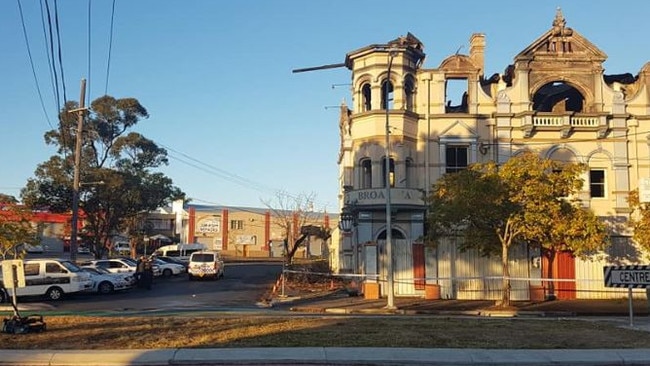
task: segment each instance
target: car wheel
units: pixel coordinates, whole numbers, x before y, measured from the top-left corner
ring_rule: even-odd
[[[103,281],[105,282],[101,282],[98,286],[98,293],[103,294],[108,294],[113,292],[114,291],[114,287],[113,284],[108,281]]]
[[[173,274],[172,270],[168,269],[164,269],[162,273],[163,276],[168,278],[172,276]]]
[[[47,290],[46,295],[45,295],[47,299],[54,301],[60,300],[63,296],[64,293],[62,289],[58,287],[52,287]]]

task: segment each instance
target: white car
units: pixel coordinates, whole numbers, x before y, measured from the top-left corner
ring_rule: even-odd
[[[80,254],[91,254],[91,252],[90,247],[89,247],[85,245],[79,245],[77,249],[77,253]]]
[[[120,258],[116,258],[93,260],[82,263],[82,266],[87,267],[99,268],[103,268],[112,273],[133,273],[137,272],[137,261],[131,258],[125,257]],[[160,265],[159,267],[155,262],[152,266],[154,276],[160,276],[161,274]]]
[[[136,272],[136,262],[128,258],[113,258],[109,259],[105,259],[93,260],[86,262],[82,263],[82,267],[104,268],[111,273],[132,273]]]
[[[209,278],[218,279],[223,278],[225,274],[224,263],[218,252],[212,251],[202,251],[198,252],[191,253],[188,269],[188,277],[190,281],[196,278]]]
[[[164,277],[170,277],[178,275],[186,272],[186,268],[184,265],[173,263],[166,262],[157,258],[153,258],[153,264],[159,268],[158,273]],[[154,270],[154,276],[156,273],[155,268]]]
[[[39,244],[33,244],[24,243],[17,245],[17,249],[23,250],[28,253],[36,254],[40,254],[45,252],[45,249],[43,245]]]
[[[133,275],[129,274],[116,273],[112,273],[100,267],[95,268],[91,267],[82,267],[83,271],[89,273],[93,282],[93,288],[86,291],[89,292],[103,294],[107,294],[116,291],[132,288],[135,283],[135,279]]]

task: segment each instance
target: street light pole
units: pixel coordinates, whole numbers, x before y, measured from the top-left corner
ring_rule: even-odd
[[[70,249],[70,258],[72,262],[75,262],[77,258],[77,237],[78,207],[79,199],[80,177],[80,168],[81,154],[82,140],[83,118],[85,110],[85,98],[86,80],[82,78],[81,83],[81,91],[79,107],[76,111],[78,112],[78,119],[76,137],[75,152],[74,167],[73,190],[72,209],[71,226]]]
[[[392,253],[392,221],[390,175],[390,134],[389,111],[389,88],[391,69],[395,52],[388,49],[388,72],[384,90],[385,114],[386,119],[385,124],[385,173],[386,219],[386,254],[387,258],[386,262],[387,280],[387,309],[395,309],[394,300],[393,260]]]

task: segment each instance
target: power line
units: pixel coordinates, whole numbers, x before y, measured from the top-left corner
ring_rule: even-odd
[[[51,129],[53,129],[50,119],[45,107],[43,98],[37,76],[35,70],[33,59],[30,47],[27,33],[24,18],[23,12],[20,0],[17,0],[21,21],[23,33],[29,59],[32,72],[36,87],[41,106],[47,122]]]
[[[87,53],[88,51],[87,58],[87,85],[88,91],[87,96],[87,100],[86,105],[90,106],[91,82],[91,23],[91,8],[92,0],[88,0],[87,23],[88,27],[87,28]]]
[[[114,0],[113,0],[112,5],[111,18],[110,27],[109,40],[109,44],[107,62],[106,76],[105,85],[105,90],[104,95],[108,95],[108,90],[109,78],[111,58],[113,38],[114,19],[115,11],[115,5],[116,1]]]
[[[215,167],[165,145],[159,144],[164,148],[175,153],[193,162],[189,162],[175,156],[169,156],[188,165],[207,173],[211,173],[231,182],[237,184],[246,188],[250,188],[258,191],[267,193],[271,192],[274,193],[278,191],[268,186],[262,185],[237,175],[228,172],[222,169]]]
[[[40,8],[42,32],[43,30],[44,44],[45,48],[47,57],[48,70],[50,77],[50,81],[52,88],[52,92],[53,92],[52,96],[57,102],[57,116],[58,114],[58,101],[55,89],[54,88],[55,83],[54,81],[54,77],[51,65],[52,65],[52,58],[48,48],[49,42],[45,21],[45,15],[43,9],[43,0],[39,1]]]
[[[244,187],[255,190],[259,192],[277,194],[284,191],[257,183],[251,180],[226,171],[199,160],[163,144],[158,143],[160,146],[176,154],[179,154],[181,157],[169,155],[169,157],[187,165],[197,169],[205,173],[215,175],[221,178]],[[284,192],[284,195],[290,198],[296,199],[298,197]],[[184,160],[186,159],[191,161]]]
[[[60,121],[60,114],[61,106],[58,80],[58,76],[55,63],[54,56],[54,48],[53,35],[51,13],[49,4],[49,0],[45,0],[46,11],[47,15],[48,30],[49,36],[48,40],[49,48],[49,54],[51,54],[50,64],[51,70],[53,74],[53,79],[54,85],[53,85],[55,97],[57,108],[57,113]]]
[[[63,94],[64,103],[67,102],[66,88],[65,83],[64,71],[62,59],[61,36],[59,24],[58,9],[58,1],[54,0],[55,16],[55,22],[57,38],[57,42],[58,58],[61,77],[61,82]]]

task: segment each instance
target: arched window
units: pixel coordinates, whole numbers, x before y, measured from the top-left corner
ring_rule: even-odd
[[[415,95],[414,97],[415,89],[415,83],[412,77],[408,76],[405,81],[404,85],[405,101],[406,110],[411,111],[415,110],[414,109],[414,105],[415,101],[414,102]]]
[[[413,176],[414,172],[413,161],[410,157],[405,160],[405,172],[404,183],[404,187],[409,188],[413,183]]]
[[[540,112],[553,112],[557,113],[572,112],[583,112],[584,97],[576,88],[569,84],[562,81],[556,81],[544,85],[533,95],[533,110]]]
[[[360,161],[360,188],[365,189],[372,188],[372,172],[371,161],[368,157]]]
[[[371,88],[370,84],[366,83],[361,87],[362,101],[362,111],[370,111],[372,107],[371,104]]]
[[[390,187],[395,187],[395,164],[393,158],[389,159],[389,169],[388,178],[390,185]],[[386,188],[386,160],[384,157],[382,160],[382,186]]]
[[[393,93],[393,86],[392,82],[389,81],[391,80],[387,80],[382,83],[382,109],[393,109],[393,100],[394,102]]]

